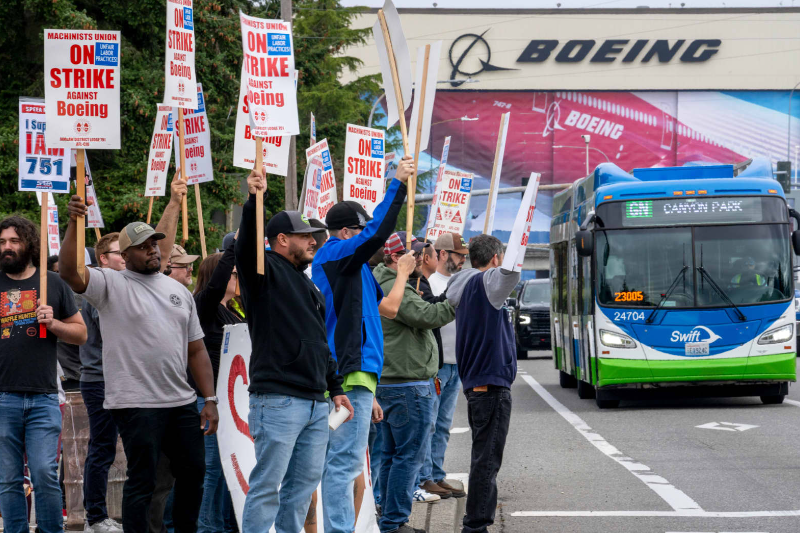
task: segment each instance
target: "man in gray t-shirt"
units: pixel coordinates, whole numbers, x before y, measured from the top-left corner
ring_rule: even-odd
[[[203,491],[204,455],[203,427],[209,422],[205,435],[216,432],[218,420],[211,363],[202,340],[203,335],[192,296],[183,286],[160,273],[162,257],[158,242],[167,236],[142,222],[129,223],[120,233],[119,249],[127,269],[118,272],[108,269],[87,269],[83,280],[76,269],[76,217],[85,216],[86,208],[82,198],[75,194],[68,203],[69,222],[60,255],[60,276],[98,310],[103,341],[103,370],[106,386],[104,407],[110,410],[123,442],[128,462],[127,479],[123,491],[123,527],[125,531],[143,532],[148,530],[147,511],[152,499],[159,456],[162,451],[170,460],[172,472],[176,479],[173,509],[175,531],[195,531]],[[206,400],[204,409],[198,414],[195,404],[196,396],[187,379],[187,365]]]

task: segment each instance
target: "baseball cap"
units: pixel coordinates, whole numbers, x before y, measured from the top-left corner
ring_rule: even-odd
[[[222,241],[222,246],[221,251],[225,251],[235,239],[235,232],[229,232],[229,233],[225,235]]]
[[[343,201],[336,204],[328,211],[325,222],[330,230],[339,230],[345,227],[356,226],[364,227],[368,221],[372,219],[361,205],[354,201]]]
[[[266,235],[268,239],[275,237],[279,234],[311,234],[326,231],[322,228],[317,228],[313,227],[308,223],[308,219],[298,211],[281,211],[272,217],[267,225],[266,231]]]
[[[406,231],[401,231],[392,234],[386,242],[384,248],[384,252],[387,256],[393,253],[409,252],[406,246]],[[411,239],[411,250],[418,253],[427,246],[427,244],[417,240],[412,234]]]
[[[183,247],[174,243],[169,257],[169,262],[175,264],[187,264],[195,262],[200,256],[196,255],[189,255]]]
[[[160,232],[156,232],[151,226],[143,222],[133,222],[124,227],[119,236],[119,248],[121,253],[131,246],[136,246],[141,244],[151,237],[160,240],[166,238],[165,234]]]
[[[450,251],[463,254],[468,254],[468,250],[466,243],[461,235],[457,233],[444,233],[438,237],[435,243],[435,250],[441,250]]]

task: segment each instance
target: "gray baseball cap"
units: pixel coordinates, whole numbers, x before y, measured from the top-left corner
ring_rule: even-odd
[[[160,232],[156,232],[152,227],[144,222],[134,222],[125,226],[119,235],[119,248],[121,253],[131,246],[136,246],[142,244],[148,239],[152,237],[158,240],[166,238],[165,234]]]
[[[323,228],[312,227],[309,223],[307,218],[298,211],[281,211],[272,217],[267,225],[266,231],[266,235],[268,239],[275,237],[279,234],[309,234],[327,231]]]

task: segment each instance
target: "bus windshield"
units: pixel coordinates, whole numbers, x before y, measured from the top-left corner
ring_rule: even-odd
[[[723,298],[696,269],[701,266],[736,305],[743,305],[786,300],[792,295],[789,237],[789,227],[784,224],[760,224],[752,225],[625,229],[597,231],[598,301],[603,305],[631,307],[655,307],[675,282],[676,286],[663,304],[664,308],[715,307],[727,305]]]

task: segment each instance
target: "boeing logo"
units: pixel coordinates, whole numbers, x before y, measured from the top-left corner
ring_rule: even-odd
[[[517,69],[503,67],[491,64],[491,48],[483,36],[489,31],[488,29],[479,35],[470,33],[462,35],[455,39],[451,45],[449,51],[449,60],[453,68],[450,78],[450,82],[453,87],[457,87],[463,84],[465,80],[455,80],[458,74],[471,78],[485,71],[498,71],[519,70]],[[479,67],[474,67],[474,70],[464,70],[468,68],[464,63],[473,52],[477,56],[486,54],[486,60],[478,56]],[[461,46],[456,46],[463,42],[467,47],[460,51]]]
[[[721,337],[705,326],[697,326],[687,333],[682,333],[678,331],[673,331],[670,338],[671,342],[681,342],[685,343],[690,342],[707,342],[710,344],[722,338]],[[707,337],[702,337],[704,333]]]

